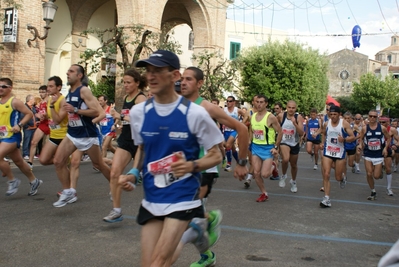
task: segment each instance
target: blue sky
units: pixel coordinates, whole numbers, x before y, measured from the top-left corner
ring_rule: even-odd
[[[368,58],[374,59],[374,55],[379,51],[389,46],[392,34],[399,31],[399,0],[235,0],[234,4],[230,4],[227,14],[227,18],[248,23],[260,25],[265,27],[287,31],[291,39],[306,43],[321,52],[333,53],[345,48],[352,49],[353,46],[351,36],[339,36],[335,37],[326,35],[350,35],[354,26],[359,25],[362,29],[361,46],[355,50],[370,57]]]

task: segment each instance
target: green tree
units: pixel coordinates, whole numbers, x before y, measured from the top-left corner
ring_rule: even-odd
[[[361,110],[368,111],[372,109],[375,109],[378,104],[380,105],[381,109],[394,108],[398,104],[399,86],[399,81],[393,78],[389,75],[385,77],[385,80],[382,80],[378,77],[371,73],[368,73],[361,76],[359,83],[353,82],[353,88],[352,99]]]
[[[223,98],[223,91],[231,91],[235,86],[234,81],[235,81],[237,69],[235,61],[231,61],[223,58],[222,54],[218,51],[212,52],[206,50],[193,56],[193,60],[197,63],[197,67],[201,69],[204,73],[204,84],[201,89],[200,93],[203,98],[210,100],[214,98]]]
[[[154,51],[154,50],[161,49],[172,51],[178,54],[181,54],[181,45],[170,37],[172,29],[174,25],[170,24],[165,24],[159,33],[156,33],[145,29],[142,25],[135,24],[128,27],[118,26],[106,29],[89,29],[83,32],[84,37],[90,34],[96,35],[99,39],[102,45],[96,49],[86,49],[81,55],[81,60],[80,64],[84,64],[88,74],[89,75],[97,73],[101,70],[101,63],[98,59],[105,58],[115,58],[119,50],[122,60],[115,63],[124,71],[132,67],[135,61],[139,59],[143,53],[147,55]],[[109,90],[113,91],[116,105],[119,108],[122,104],[124,92],[121,88],[115,88],[115,85],[109,87]]]
[[[368,114],[366,113],[370,110],[361,109],[357,104],[352,97],[353,96],[341,96],[336,99],[340,104],[342,114],[348,111],[354,115],[358,113],[361,114]]]
[[[101,95],[106,95],[108,98],[108,103],[113,102],[114,102],[115,92],[114,88],[115,86],[115,80],[113,79],[105,78],[95,84],[93,81],[89,81],[89,86],[94,96],[97,97]]]
[[[314,107],[320,110],[324,107],[328,89],[328,80],[326,75],[328,67],[328,60],[325,55],[320,55],[318,50],[315,50],[300,43],[293,42],[288,40],[282,43],[278,42],[270,42],[258,47],[253,47],[247,50],[243,51],[239,58],[241,69],[241,79],[244,89],[242,93],[248,102],[255,94],[265,94],[269,99],[269,103],[274,103],[278,101],[284,104],[289,100],[295,100],[299,111],[303,112],[307,112]]]

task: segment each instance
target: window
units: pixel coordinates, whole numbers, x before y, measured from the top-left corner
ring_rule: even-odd
[[[230,59],[235,59],[238,55],[240,50],[241,44],[236,42],[230,42]]]
[[[393,63],[391,62],[392,60],[392,55],[388,55],[387,59],[388,63]]]

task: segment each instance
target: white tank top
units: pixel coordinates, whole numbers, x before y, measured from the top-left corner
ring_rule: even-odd
[[[343,136],[342,135],[342,127],[343,119],[340,119],[338,125],[334,127],[332,126],[331,121],[331,120],[328,121],[327,128],[326,138],[324,151],[324,155],[329,157],[341,159],[345,157],[345,154],[344,143],[339,142],[338,139],[339,135]]]
[[[232,112],[229,112],[228,108],[226,107],[225,106],[224,110],[226,114],[233,118],[237,120],[239,120],[238,108],[236,107],[235,106]],[[226,128],[225,126],[224,131],[233,131],[235,130],[227,127]]]
[[[281,143],[288,145],[292,147],[296,146],[298,144],[299,140],[299,136],[294,125],[291,120],[290,120],[286,118],[285,119],[282,125],[282,139]]]

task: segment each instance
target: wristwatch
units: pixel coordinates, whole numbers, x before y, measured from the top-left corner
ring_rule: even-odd
[[[274,149],[278,150],[280,148],[276,145],[275,144]]]
[[[125,115],[123,114],[120,115],[121,121],[125,120],[124,119]]]
[[[74,107],[74,112],[75,114],[79,112],[77,111],[80,110],[76,107]]]
[[[242,166],[246,166],[248,161],[247,159],[239,159],[237,163],[238,165]]]

